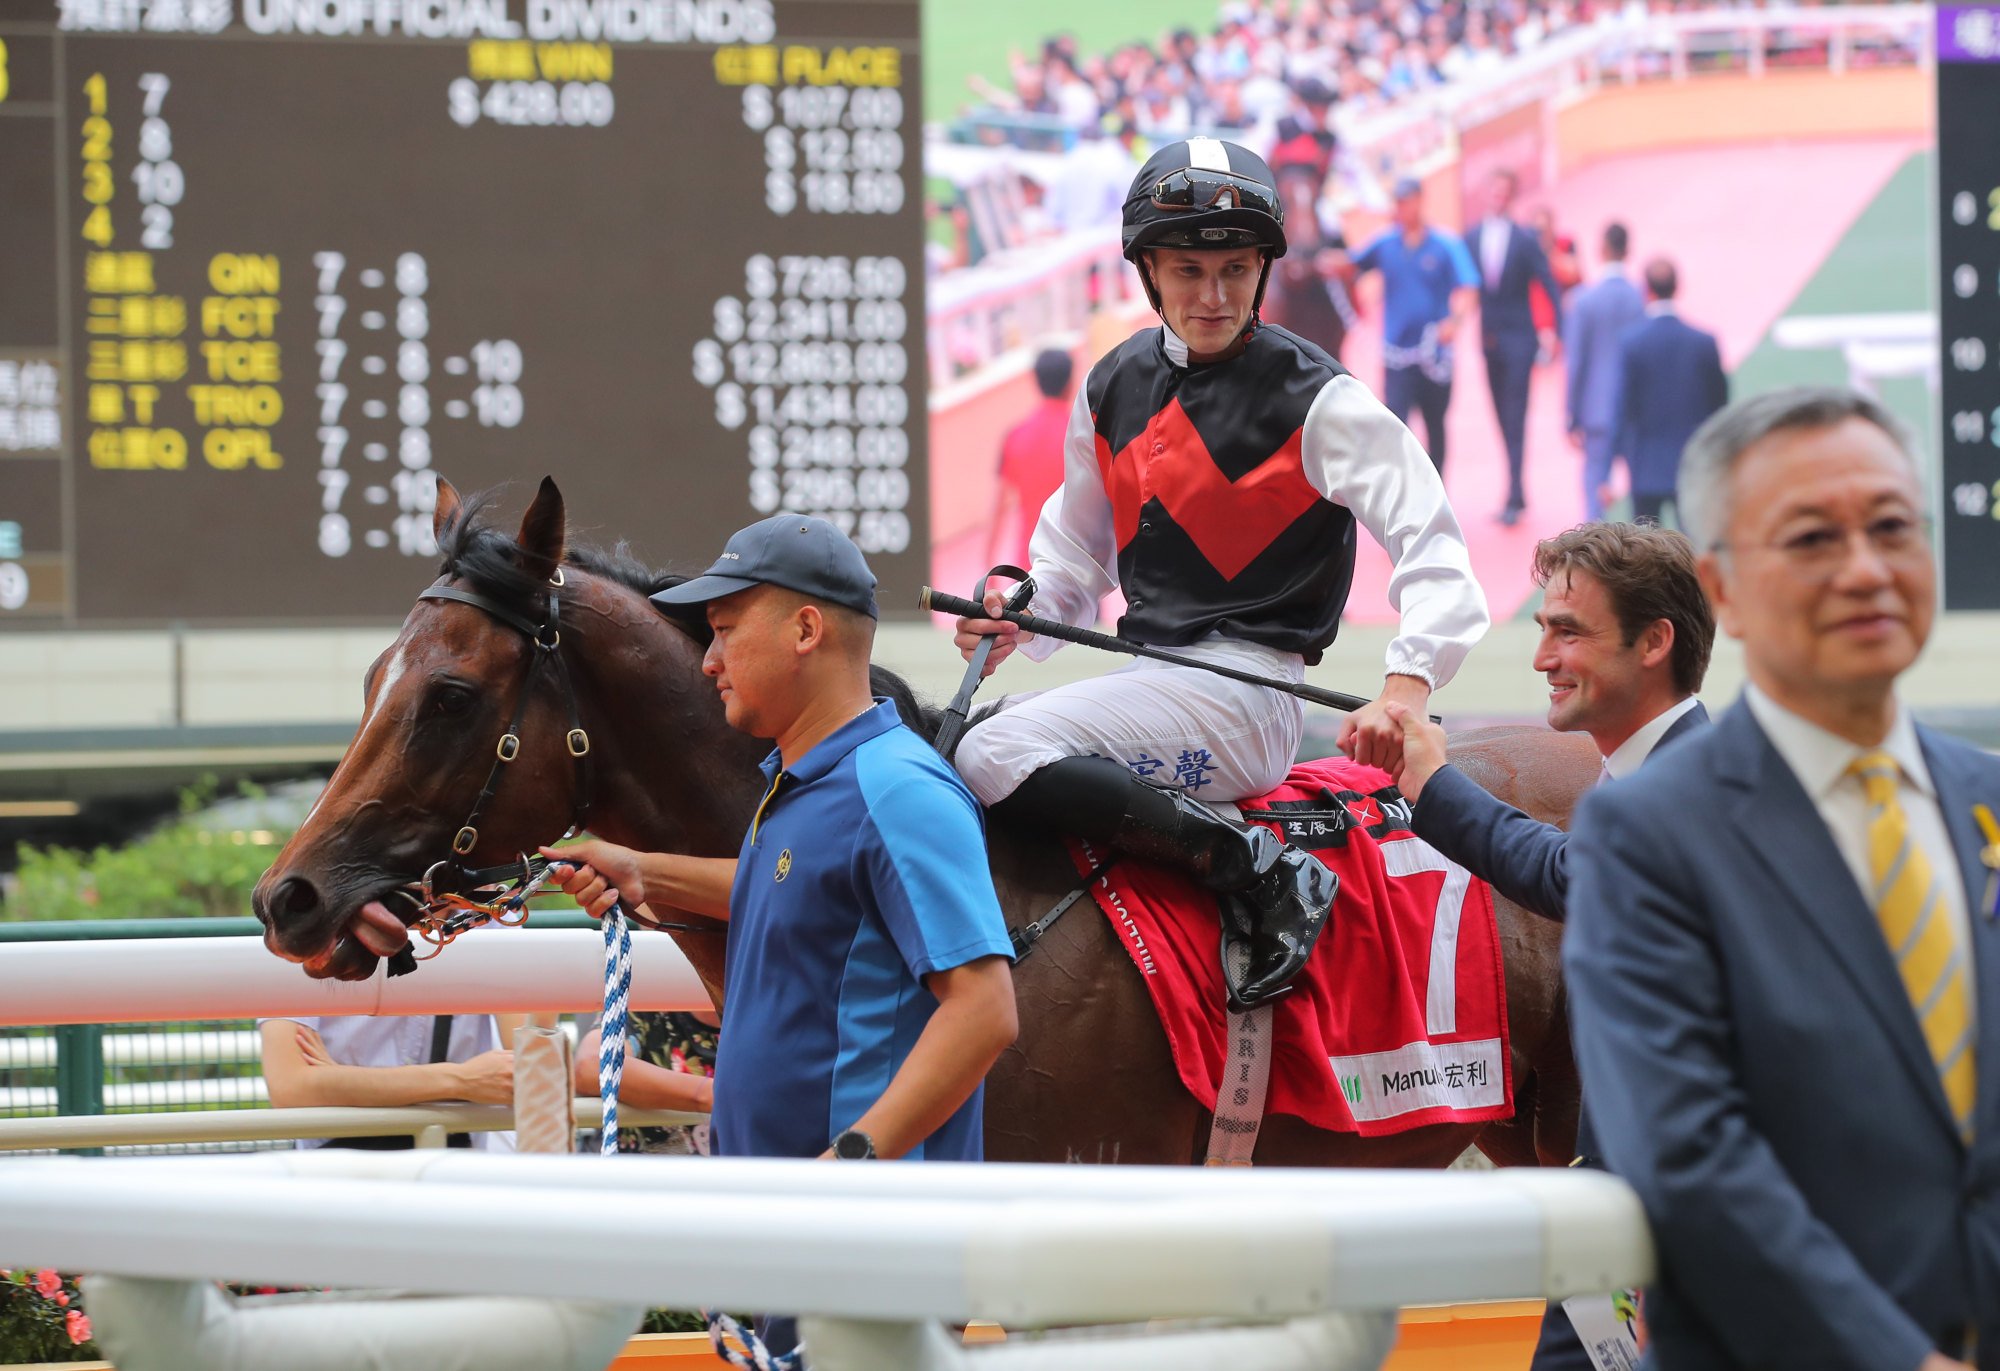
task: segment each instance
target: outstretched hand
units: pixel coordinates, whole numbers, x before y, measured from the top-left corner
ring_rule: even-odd
[[[553,861],[551,880],[574,898],[590,917],[603,918],[621,900],[629,911],[646,902],[646,895],[639,852],[594,838],[566,847],[540,847],[541,855]]]
[[[1347,715],[1337,739],[1337,745],[1348,757],[1363,764],[1375,766],[1394,775],[1401,770],[1405,730],[1388,712],[1389,704],[1400,704],[1421,713],[1428,701],[1430,686],[1423,678],[1395,674],[1387,678],[1382,692],[1375,700]]]
[[[1401,730],[1403,740],[1401,765],[1396,774],[1397,787],[1404,797],[1414,803],[1419,797],[1425,784],[1447,761],[1445,729],[1400,702],[1390,702],[1385,709]]]

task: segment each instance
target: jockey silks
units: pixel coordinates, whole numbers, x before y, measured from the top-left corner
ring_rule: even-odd
[[[1209,365],[1177,365],[1169,356],[1162,330],[1145,329],[1096,364],[1086,382],[1086,399],[1096,435],[1097,464],[1112,510],[1119,580],[1128,600],[1118,633],[1135,641],[1164,646],[1190,645],[1214,633],[1318,660],[1337,633],[1355,567],[1355,520],[1348,508],[1321,497],[1303,471],[1304,425],[1325,385],[1347,372],[1322,349],[1281,328],[1261,324],[1237,357]]]

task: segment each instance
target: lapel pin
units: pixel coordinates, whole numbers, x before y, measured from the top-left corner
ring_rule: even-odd
[[[1982,911],[1989,920],[2000,918],[2000,824],[1991,808],[1984,804],[1975,804],[1972,813],[1987,842],[1980,852],[1980,860],[1987,870],[1987,875],[1982,903]]]

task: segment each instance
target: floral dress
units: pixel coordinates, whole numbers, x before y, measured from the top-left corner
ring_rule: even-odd
[[[628,1035],[628,1056],[667,1069],[713,1078],[715,1066],[718,1030],[686,1012],[632,1013]],[[620,1128],[618,1146],[620,1152],[685,1155],[706,1152],[706,1124],[670,1127]]]

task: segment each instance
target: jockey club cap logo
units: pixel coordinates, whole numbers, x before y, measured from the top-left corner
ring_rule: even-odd
[[[774,870],[774,882],[783,882],[789,874],[793,865],[793,855],[788,847],[780,852]]]

